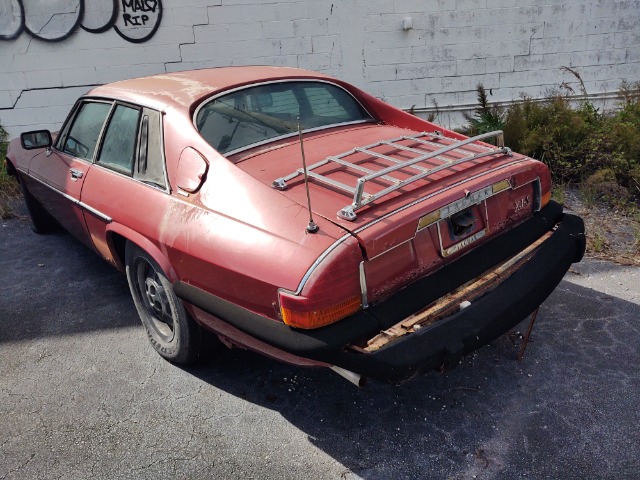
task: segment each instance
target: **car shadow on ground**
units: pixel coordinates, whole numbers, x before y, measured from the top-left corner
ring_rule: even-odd
[[[620,450],[621,445],[640,445],[637,429],[640,376],[636,367],[640,363],[638,322],[640,306],[564,281],[542,307],[523,361],[515,360],[520,341],[518,333],[528,326],[527,319],[506,335],[468,357],[447,374],[429,373],[398,387],[372,382],[360,390],[329,370],[295,368],[241,350],[224,351],[206,364],[185,370],[219,389],[270,410],[274,410],[307,435],[310,442],[362,478],[414,478],[418,471],[423,478],[488,478],[498,474],[517,479],[526,473],[535,477],[569,478],[577,474],[596,477],[631,474],[638,466],[632,450]]]
[[[509,334],[463,359],[461,365],[447,374],[429,373],[398,387],[372,382],[361,390],[326,369],[305,369],[286,365],[247,351],[223,349],[200,366],[180,369],[203,381],[210,394],[221,391],[282,416],[293,427],[306,435],[307,441],[344,467],[344,477],[381,478],[492,478],[496,476],[511,478],[631,477],[639,465],[636,455],[640,442],[638,408],[640,398],[639,305],[564,280],[542,307],[523,363],[515,361],[519,340],[515,331],[526,329],[526,321]],[[64,232],[40,237],[29,232],[24,221],[2,222],[0,249],[0,280],[3,285],[3,298],[0,304],[0,343],[9,342],[140,326],[124,276]],[[296,455],[296,446],[282,445],[282,455]],[[156,355],[149,346],[147,355]]]
[[[28,218],[0,222],[0,282],[4,299],[0,301],[0,342],[18,341],[57,335],[69,335],[99,330],[138,326],[139,320],[129,293],[126,277],[100,258],[91,250],[62,230],[46,235],[37,235],[28,228]]]

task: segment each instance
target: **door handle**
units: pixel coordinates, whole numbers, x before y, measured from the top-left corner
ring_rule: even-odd
[[[70,170],[70,174],[73,179],[78,179],[83,177],[83,172],[77,169],[71,168]]]

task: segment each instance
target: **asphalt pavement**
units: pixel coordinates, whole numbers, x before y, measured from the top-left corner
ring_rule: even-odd
[[[200,366],[184,369],[162,360],[147,342],[123,276],[65,232],[42,236],[32,233],[25,218],[0,222],[0,479],[36,479],[257,478],[261,479],[532,478],[640,478],[640,269],[591,260],[576,265],[541,308],[523,362],[515,359],[526,323],[463,360],[459,367],[446,374],[430,373],[398,387],[372,382],[360,390],[329,370],[291,367],[246,351],[225,349]]]

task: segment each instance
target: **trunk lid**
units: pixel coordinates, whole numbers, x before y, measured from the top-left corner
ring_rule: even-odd
[[[444,265],[512,225],[521,222],[539,207],[540,187],[538,162],[482,142],[462,142],[438,132],[425,133],[384,125],[363,125],[339,128],[305,135],[303,140],[309,179],[309,191],[313,213],[335,223],[358,238],[365,258],[363,269],[366,278],[368,299],[375,302],[417,278]],[[285,196],[303,206],[307,205],[304,176],[295,172],[302,167],[300,140],[296,137],[231,157],[238,167],[265,183],[279,188]]]

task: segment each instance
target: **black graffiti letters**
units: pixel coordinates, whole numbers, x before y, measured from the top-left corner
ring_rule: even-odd
[[[124,24],[128,26],[145,26],[149,20],[149,15],[144,14],[140,15],[132,15],[126,12],[130,10],[135,13],[140,12],[150,12],[155,13],[158,2],[154,1],[146,1],[142,2],[138,0],[131,0],[127,2],[127,0],[122,0],[122,19],[124,20]]]
[[[101,33],[112,28],[125,40],[135,43],[145,42],[154,35],[160,24],[162,13],[161,0],[0,0],[0,41],[16,39],[24,32],[35,38],[49,42],[58,42],[66,39],[80,27],[89,33]]]
[[[148,14],[132,15],[126,11],[130,10],[135,13],[140,12],[150,12],[155,13],[157,6],[157,1],[122,0],[122,6],[123,12],[122,16],[125,26],[146,26],[150,18]]]
[[[162,8],[160,0],[121,0],[121,15],[119,15],[114,28],[118,34],[129,41],[137,43],[146,41],[154,35],[160,23],[162,12]]]
[[[123,14],[123,19],[125,26],[144,26],[149,19],[150,18],[146,15],[132,16],[128,14]]]
[[[158,0],[148,0],[144,1],[136,0],[122,0],[123,12],[129,9],[135,12],[141,11],[144,12],[155,12],[158,5]]]

